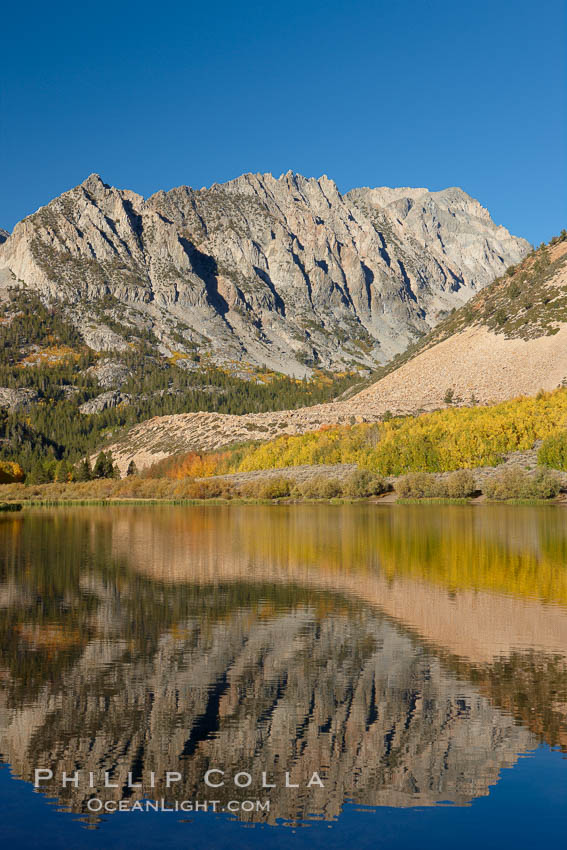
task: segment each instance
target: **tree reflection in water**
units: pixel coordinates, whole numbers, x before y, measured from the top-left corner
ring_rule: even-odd
[[[565,605],[565,533],[557,513],[547,510],[377,509],[366,506],[297,508],[115,508],[32,511],[0,521],[0,627],[1,631],[0,748],[17,775],[32,782],[34,767],[52,768],[56,780],[44,790],[78,813],[93,794],[104,799],[172,798],[163,781],[167,770],[181,773],[176,799],[212,798],[202,779],[211,766],[227,772],[227,785],[213,793],[217,800],[270,796],[270,811],[240,815],[251,820],[335,818],[347,798],[366,805],[421,806],[446,801],[462,804],[487,793],[502,769],[543,740],[565,746],[567,611]],[[96,788],[60,786],[61,772],[94,771]],[[237,790],[229,779],[240,770],[254,776],[251,787]],[[305,787],[314,770],[320,774],[326,787]],[[108,770],[118,789],[102,788],[100,776]],[[268,792],[261,788],[262,771],[278,786]],[[128,773],[145,788],[128,788]],[[283,788],[286,771],[297,788]]]

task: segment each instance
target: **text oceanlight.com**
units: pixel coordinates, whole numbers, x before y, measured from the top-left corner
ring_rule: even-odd
[[[270,812],[270,800],[233,800],[223,803],[218,800],[212,800],[200,801],[196,800],[166,801],[166,799],[133,801],[129,800],[104,800],[96,797],[88,800],[86,806],[87,810],[92,813],[107,812],[205,812],[209,811],[216,812]]]

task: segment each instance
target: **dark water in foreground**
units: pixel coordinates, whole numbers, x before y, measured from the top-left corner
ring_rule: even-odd
[[[5,847],[166,847],[261,848],[305,847],[464,848],[561,846],[567,829],[567,518],[562,508],[361,506],[80,508],[26,511],[0,518],[0,832]],[[185,811],[151,811],[157,800],[162,808],[184,807]]]

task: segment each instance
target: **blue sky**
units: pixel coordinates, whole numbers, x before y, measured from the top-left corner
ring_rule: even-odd
[[[290,169],[312,177],[327,173],[343,191],[362,185],[461,186],[487,206],[496,221],[537,244],[567,226],[565,0],[468,0],[349,1],[229,2],[72,2],[32,2],[4,6],[0,116],[0,151],[3,165],[0,198],[0,225],[11,229],[17,221],[96,170],[106,182],[147,195],[182,183],[198,187],[230,179],[245,171],[281,173]]]

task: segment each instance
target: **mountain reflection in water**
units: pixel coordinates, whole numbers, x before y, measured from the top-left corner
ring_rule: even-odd
[[[425,806],[447,801],[462,805],[488,793],[501,771],[543,741],[554,746],[567,746],[567,536],[562,511],[553,509],[381,508],[357,505],[340,507],[76,508],[32,511],[0,520],[0,752],[17,776],[32,782],[34,767],[51,768],[58,779],[62,771],[109,772],[117,788],[47,784],[43,789],[75,812],[85,812],[88,798],[271,799],[270,811],[238,815],[249,821],[337,817],[346,799],[370,806]],[[225,770],[228,785],[213,792],[202,783],[208,768]],[[241,770],[255,777],[250,788],[236,789],[229,778]],[[165,771],[179,771],[182,781],[169,791],[164,784]],[[305,787],[315,770],[326,787]],[[279,786],[262,790],[261,771]],[[145,788],[126,788],[128,773]],[[286,771],[297,788],[283,788]]]

